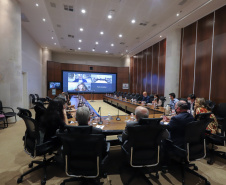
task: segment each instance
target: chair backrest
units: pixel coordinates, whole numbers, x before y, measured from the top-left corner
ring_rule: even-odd
[[[212,120],[210,118],[210,114],[211,116],[212,112],[207,112],[209,113],[202,113],[198,114],[195,116],[195,120],[203,120],[207,122],[207,121],[211,122]]]
[[[0,102],[0,112],[2,112],[3,111],[2,102],[1,100]]]
[[[190,161],[203,158],[206,156],[206,149],[205,136],[206,128],[208,124],[204,120],[200,120],[198,121],[193,121],[186,125],[185,132],[185,147],[187,150],[187,160]]]
[[[150,103],[151,101],[151,104],[154,99],[154,95],[151,94],[149,97],[150,97]]]
[[[161,118],[143,118],[139,120],[139,125],[156,125],[156,126],[160,124],[160,121],[163,119]]]
[[[76,127],[74,126],[66,125],[65,128],[66,129],[68,133],[79,134],[83,134],[83,135],[87,134],[91,134],[92,132],[92,126],[87,126],[89,125],[85,126],[76,126]]]
[[[129,127],[128,128],[128,145],[131,149],[131,154],[130,165],[132,166],[141,167],[148,166],[146,167],[158,165],[159,161],[160,144],[162,139],[162,132],[166,129],[161,125],[137,125]]]
[[[216,104],[217,103],[210,101],[212,100],[206,100],[205,104],[206,102],[206,104],[211,110],[213,112],[215,108]]]
[[[166,100],[166,97],[162,96],[160,96],[160,101],[161,99],[162,103],[161,107],[164,107],[164,104]]]
[[[37,102],[34,108],[34,109],[36,113],[35,115],[35,119],[37,122],[41,122],[41,118],[45,115],[47,109],[44,107],[43,103],[39,102]]]
[[[65,167],[67,175],[71,175],[79,177],[88,177],[86,176],[97,177],[99,174],[99,166],[102,160],[102,154],[105,149],[104,147],[105,140],[105,139],[104,135],[100,134],[89,134],[89,135],[69,133],[61,133],[56,135],[61,139],[63,146],[63,154],[65,157],[66,167]]]
[[[37,94],[35,94],[37,100],[39,100],[39,95]]]
[[[27,109],[22,108],[18,107],[16,108],[20,111],[16,114],[20,117],[25,116],[29,117],[32,117],[32,113]]]
[[[36,99],[34,94],[31,94],[29,95],[31,99],[33,104],[37,103],[36,102]]]
[[[216,114],[221,117],[225,118],[226,116],[226,103],[222,103],[218,104],[218,105]]]

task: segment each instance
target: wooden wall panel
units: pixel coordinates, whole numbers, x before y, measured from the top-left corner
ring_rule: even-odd
[[[130,86],[129,90],[130,94],[133,90],[133,82],[134,78],[133,80],[134,74],[133,76],[134,64],[134,59],[132,56],[130,59],[130,73],[129,86],[130,84],[129,88]]]
[[[151,86],[151,78],[152,72],[151,74],[152,70],[152,47],[150,47],[146,50],[148,50],[147,53],[147,93],[150,94],[151,94],[152,91]]]
[[[141,69],[142,65],[141,67],[142,59],[142,53],[140,53],[138,54],[137,67],[137,88],[136,93],[141,93],[142,89],[142,84],[141,73]]]
[[[189,93],[190,94],[193,93],[194,72],[195,54],[196,35],[196,34],[196,22],[184,28],[183,44],[182,46],[183,54],[181,62],[182,67],[181,84],[181,97],[187,97]]]
[[[123,83],[129,83],[129,68],[127,67],[119,67],[117,73],[117,91],[123,92],[127,92],[128,94],[128,89],[123,89],[122,87]]]
[[[158,43],[154,45],[153,46],[153,61],[152,76],[152,94],[157,94],[158,78],[158,66],[159,50],[159,43]]]
[[[47,71],[47,80],[48,78],[47,83],[50,81],[54,81],[55,80],[54,75],[54,62],[50,61],[47,63],[47,69],[50,69],[48,70]]]
[[[211,96],[211,100],[215,101],[217,103],[226,103],[226,82],[225,84],[226,78],[226,50],[226,18],[225,14],[226,10],[226,6],[224,6],[216,11],[215,14],[215,20],[214,35],[213,54],[212,75]]]
[[[162,40],[160,43],[160,47],[159,62],[159,74],[158,78],[159,76],[158,89],[158,93],[160,96],[164,96],[165,79],[165,66],[166,50],[166,40]]]
[[[146,69],[146,54],[147,50],[144,50],[142,54],[142,62],[141,66],[142,64],[141,73],[142,85],[142,89],[141,93],[145,91],[146,91],[146,82],[147,78],[146,73],[147,72]]]
[[[138,60],[137,55],[134,59],[134,84],[133,91],[130,93],[136,93],[137,89],[137,68]]]
[[[194,91],[197,97],[204,97],[205,99],[209,99],[210,80],[211,66],[211,58],[212,44],[213,24],[214,13],[212,13],[198,21],[197,43],[196,50],[197,55],[196,53],[195,82],[195,87]]]

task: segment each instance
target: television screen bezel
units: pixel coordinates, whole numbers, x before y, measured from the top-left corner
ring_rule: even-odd
[[[117,91],[117,73],[105,72],[98,72],[84,71],[67,70],[61,70],[61,71],[62,87],[61,85],[62,89],[63,92],[63,73],[64,71],[69,72],[74,72],[89,73],[98,73],[102,74],[100,73],[105,74],[115,74],[116,76],[116,93]],[[79,92],[81,94],[104,94],[108,92],[103,93],[101,92],[96,92],[90,91],[88,92]],[[67,92],[70,94],[77,94],[78,92]]]

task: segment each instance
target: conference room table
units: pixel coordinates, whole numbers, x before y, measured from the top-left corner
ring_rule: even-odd
[[[122,107],[125,111],[129,111],[135,113],[135,110],[137,106],[141,106],[146,107],[149,111],[149,113],[150,115],[155,114],[164,114],[165,110],[164,107],[157,107],[153,105],[149,104],[144,105],[140,103],[132,103],[131,100],[127,100],[123,99],[120,100],[117,96],[117,98],[115,98],[111,96],[104,96],[103,99],[103,101],[108,103],[112,105],[115,105],[117,107]]]

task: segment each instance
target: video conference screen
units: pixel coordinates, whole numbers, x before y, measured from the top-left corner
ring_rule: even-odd
[[[78,92],[101,93],[112,93],[116,91],[116,74],[104,73],[99,73],[83,72],[63,71],[63,91],[65,92],[74,93]]]
[[[49,82],[49,89],[55,89],[53,88],[57,89],[61,89],[61,82]]]

